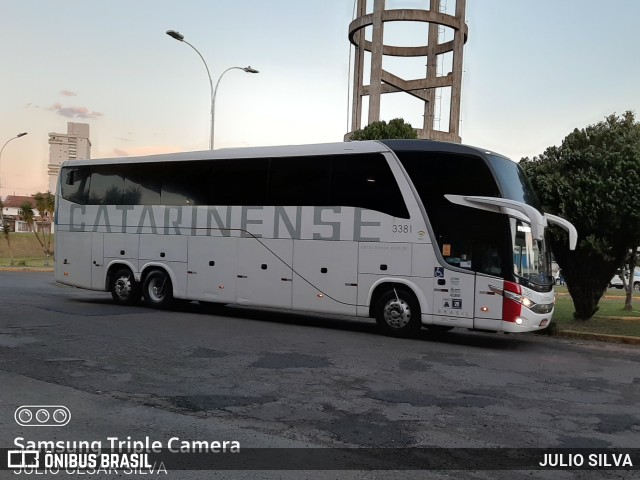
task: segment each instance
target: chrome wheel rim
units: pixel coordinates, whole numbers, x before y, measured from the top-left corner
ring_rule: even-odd
[[[114,285],[114,289],[116,294],[120,299],[125,300],[129,298],[131,294],[132,288],[131,279],[127,276],[124,276],[117,278]]]
[[[409,304],[405,301],[401,299],[393,299],[386,304],[383,310],[383,318],[388,325],[393,328],[403,328],[411,321],[411,310]]]
[[[162,302],[165,296],[164,289],[164,279],[160,278],[152,278],[149,283],[148,289],[149,297],[155,302]]]

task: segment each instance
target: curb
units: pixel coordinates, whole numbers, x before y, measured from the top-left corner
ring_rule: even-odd
[[[640,345],[640,337],[634,337],[614,335],[580,332],[568,330],[558,330],[554,336],[560,337],[575,338],[588,340],[592,340],[633,345]]]

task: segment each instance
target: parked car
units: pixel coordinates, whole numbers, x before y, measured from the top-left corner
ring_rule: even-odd
[[[623,289],[623,284],[622,280],[618,274],[616,273],[609,283],[609,287],[614,287],[619,289]],[[640,268],[636,268],[634,271],[633,288],[636,291],[640,291]],[[625,277],[628,283],[629,281],[629,273],[625,271]]]

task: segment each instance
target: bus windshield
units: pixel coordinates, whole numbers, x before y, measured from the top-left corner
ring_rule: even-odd
[[[519,164],[504,157],[489,154],[487,158],[495,176],[500,186],[502,197],[508,199],[524,203],[530,205],[541,211],[541,206],[539,200],[528,179]]]
[[[537,285],[542,286],[547,286],[553,284],[553,278],[551,268],[551,259],[544,240],[537,240],[533,237],[530,225],[518,219],[510,218],[512,232],[514,273],[521,281],[521,282],[533,287]]]

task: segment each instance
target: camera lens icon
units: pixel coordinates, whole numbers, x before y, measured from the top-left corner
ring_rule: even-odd
[[[71,413],[67,407],[58,405],[56,406],[46,406],[40,405],[38,406],[28,405],[17,408],[14,416],[16,423],[22,426],[63,426],[69,423],[71,417]]]

